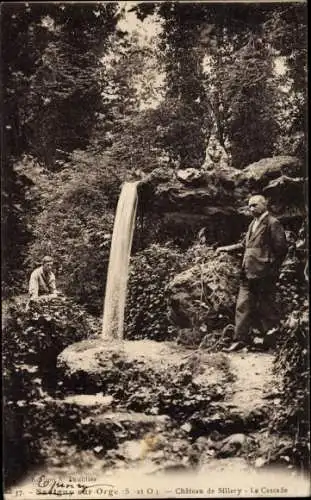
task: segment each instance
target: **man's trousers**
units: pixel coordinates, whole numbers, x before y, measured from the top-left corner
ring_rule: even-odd
[[[235,323],[235,329],[234,340],[238,341],[249,342],[251,328],[258,327],[263,334],[277,325],[279,320],[279,312],[275,302],[276,282],[276,278],[273,276],[257,279],[247,279],[243,277],[241,282],[236,304]]]

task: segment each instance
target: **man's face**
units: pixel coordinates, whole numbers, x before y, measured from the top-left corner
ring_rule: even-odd
[[[51,272],[53,268],[53,262],[46,262],[44,263],[43,264],[43,270],[47,273]]]
[[[258,217],[262,214],[267,210],[267,203],[265,199],[263,197],[259,196],[255,196],[251,198],[250,199],[248,205],[249,209],[251,213],[254,217]]]

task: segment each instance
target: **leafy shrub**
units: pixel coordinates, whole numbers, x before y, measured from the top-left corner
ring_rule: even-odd
[[[220,392],[218,384],[211,384],[207,387],[201,387],[194,382],[195,376],[186,364],[164,373],[139,372],[135,380],[127,378],[124,382],[123,397],[126,395],[125,402],[125,407],[132,411],[144,412],[147,414],[164,414],[168,415],[175,420],[184,423],[191,416],[195,413],[203,415],[213,411],[209,403],[223,399],[224,392]]]
[[[271,424],[272,428],[280,432],[286,432],[292,439],[292,444],[291,449],[287,451],[286,455],[291,455],[291,462],[298,466],[308,467],[310,454],[310,436],[309,413],[310,396],[309,395],[309,384],[310,374],[308,340],[308,301],[306,300],[299,310],[294,311],[288,315],[282,324],[280,334],[281,338],[277,347],[277,351],[274,369],[281,380],[280,387],[280,392],[281,404]]]
[[[209,291],[209,295],[205,296],[205,300],[211,305],[214,311],[218,313],[222,312],[231,315],[234,309],[233,305],[238,288],[238,281],[240,274],[240,268],[238,258],[232,255],[224,253],[216,254],[214,249],[200,242],[194,245],[188,250],[186,255],[187,261],[193,265],[203,266],[203,272],[202,279],[205,280],[205,285]]]
[[[5,314],[3,332],[3,375],[4,409],[4,448],[6,453],[5,468],[5,476],[8,481],[14,480],[15,476],[27,469],[32,464],[37,462],[40,457],[39,437],[49,434],[53,428],[54,413],[46,411],[46,389],[55,389],[56,377],[56,356],[69,344],[96,334],[98,330],[96,321],[85,313],[81,308],[66,298],[60,297],[52,301],[33,303],[29,310],[25,310],[25,303],[11,301]]]
[[[3,351],[3,359],[5,368],[9,366],[13,363],[27,363],[38,364],[44,351],[50,348],[54,348],[60,351],[70,344],[91,336],[95,334],[97,326],[94,318],[86,314],[82,308],[67,298],[60,296],[51,300],[41,300],[37,302],[32,302],[27,310],[24,303],[17,303],[13,300],[7,309],[4,326]]]
[[[29,309],[25,310],[25,305],[13,301],[7,310],[3,332],[3,384],[5,397],[9,400],[23,400],[40,394],[40,389],[33,391],[33,378],[43,377],[48,387],[55,382],[56,357],[66,346],[83,339],[96,335],[99,330],[99,325],[93,317],[87,315],[81,308],[66,298],[60,297],[47,302],[43,301],[31,304]]]
[[[284,319],[281,321],[274,369],[280,382],[280,393],[281,403],[270,426],[275,430],[289,434],[292,439],[292,446],[286,453],[294,465],[308,467],[310,452],[310,439],[309,406],[310,401],[309,390],[310,369],[309,360],[309,312],[308,289],[304,274],[306,258],[306,237],[303,228],[299,231],[298,237],[294,237],[290,248],[289,255],[283,266],[279,281],[280,299],[284,313]]]
[[[222,329],[229,324],[234,323],[234,312],[240,272],[238,261],[234,256],[224,253],[216,254],[213,248],[209,247],[202,243],[198,243],[189,248],[185,255],[187,265],[182,273],[174,277],[169,286],[170,290],[169,300],[171,321],[182,329],[178,336],[178,342],[193,347],[198,346],[204,338],[204,348],[210,347],[217,343],[218,347],[222,347],[219,336]]]
[[[182,269],[184,259],[182,255],[177,249],[173,248],[168,244],[165,247],[154,244],[133,256],[131,262],[131,267],[129,275],[127,304],[125,318],[125,334],[128,339],[148,338],[158,340],[169,340],[174,334],[174,328],[169,326],[166,286],[173,277],[177,273]]]

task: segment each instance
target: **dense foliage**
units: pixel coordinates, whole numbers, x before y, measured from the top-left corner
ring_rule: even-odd
[[[275,368],[276,372],[280,378],[280,391],[282,404],[272,424],[273,428],[280,432],[284,432],[292,437],[292,446],[289,452],[291,458],[291,462],[300,467],[304,468],[308,468],[310,459],[310,425],[309,418],[310,396],[310,373],[308,343],[308,323],[309,319],[308,310],[309,306],[307,298],[301,306],[293,312],[287,316],[282,325],[280,333],[281,337],[278,347]]]
[[[3,50],[4,100],[5,120],[8,153],[15,155],[26,150],[32,152],[48,167],[53,168],[58,149],[70,150],[86,145],[91,134],[96,115],[102,105],[101,97],[100,58],[108,46],[109,36],[115,29],[117,18],[115,5],[95,3],[91,6],[86,5],[34,4],[5,4],[2,8],[2,36],[4,41]],[[89,110],[85,114],[85,106]]]
[[[164,28],[162,38],[168,78],[167,95],[168,101],[172,91],[176,100],[175,109],[181,109],[191,99],[197,121],[203,114],[206,118],[200,123],[194,123],[184,110],[181,121],[176,122],[175,130],[181,132],[183,125],[186,135],[178,135],[184,156],[191,151],[190,164],[195,166],[198,156],[204,154],[204,135],[207,142],[211,129],[215,131],[220,142],[231,156],[232,164],[239,168],[274,153],[276,147],[284,146],[282,153],[293,154],[297,145],[297,133],[303,136],[305,129],[306,53],[306,10],[302,4],[278,5],[260,4],[238,5],[221,5],[205,4],[189,5],[172,2],[168,4],[139,4],[135,9],[142,18],[156,12],[163,21]],[[178,150],[178,142],[172,135],[170,144],[176,144],[173,149]],[[181,34],[190,31],[191,35],[186,37]],[[191,149],[191,144],[195,144],[195,154]],[[299,152],[304,154],[303,146]]]
[[[285,432],[292,437],[292,446],[289,452],[292,462],[301,467],[305,468],[309,466],[310,448],[310,423],[309,419],[310,391],[309,329],[309,312],[308,289],[306,265],[307,260],[305,227],[302,227],[297,237],[292,239],[288,257],[284,264],[280,279],[279,286],[284,315],[282,320],[278,337],[275,365],[274,369],[280,385],[279,390],[282,403],[271,423],[271,427],[280,432]]]
[[[171,248],[169,245],[161,246],[154,244],[132,257],[130,274],[128,285],[128,296],[127,300],[125,325],[126,337],[130,339],[145,338],[159,340],[172,339],[176,333],[168,318],[168,301],[167,286],[169,282],[182,268],[184,260],[182,254],[175,248]]]
[[[70,5],[60,4],[6,3],[1,6],[1,16],[3,99],[3,132],[2,179],[4,255],[6,268],[3,278],[10,287],[15,286],[26,250],[26,246],[33,236],[31,229],[27,228],[25,216],[33,207],[34,199],[31,204],[24,198],[28,185],[22,172],[18,176],[14,170],[14,164],[23,153],[30,152],[48,169],[54,170],[62,150],[69,151],[88,144],[97,115],[102,105],[100,70],[100,58],[106,49],[110,33],[114,30],[117,20],[116,8],[115,4]]]
[[[213,248],[206,247],[203,236],[199,242],[188,249],[184,258],[188,265],[184,265],[183,272],[175,276],[170,285],[170,318],[173,324],[179,327],[178,343],[194,347],[200,346],[215,351],[223,348],[229,340],[223,337],[222,333],[225,327],[231,327],[234,322],[234,312],[240,274],[240,259],[235,256],[224,253],[216,254]]]
[[[65,347],[77,341],[94,336],[98,333],[98,324],[94,319],[86,314],[81,307],[63,296],[51,301],[41,301],[33,304],[27,309],[25,300],[11,301],[5,304],[6,308],[3,326],[2,354],[3,358],[4,431],[5,471],[5,479],[11,482],[38,459],[40,463],[40,437],[52,431],[53,425],[52,413],[47,413],[43,401],[47,395],[46,390],[57,390],[57,380],[55,370],[57,356]]]

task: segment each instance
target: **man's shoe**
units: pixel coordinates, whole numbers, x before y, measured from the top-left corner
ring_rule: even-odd
[[[233,352],[241,350],[246,347],[247,347],[245,343],[241,341],[236,341],[238,342],[234,342],[229,348],[223,350],[226,352]]]
[[[252,343],[255,346],[262,346],[264,343],[264,339],[261,337],[257,337],[259,336],[255,337],[254,336]]]

